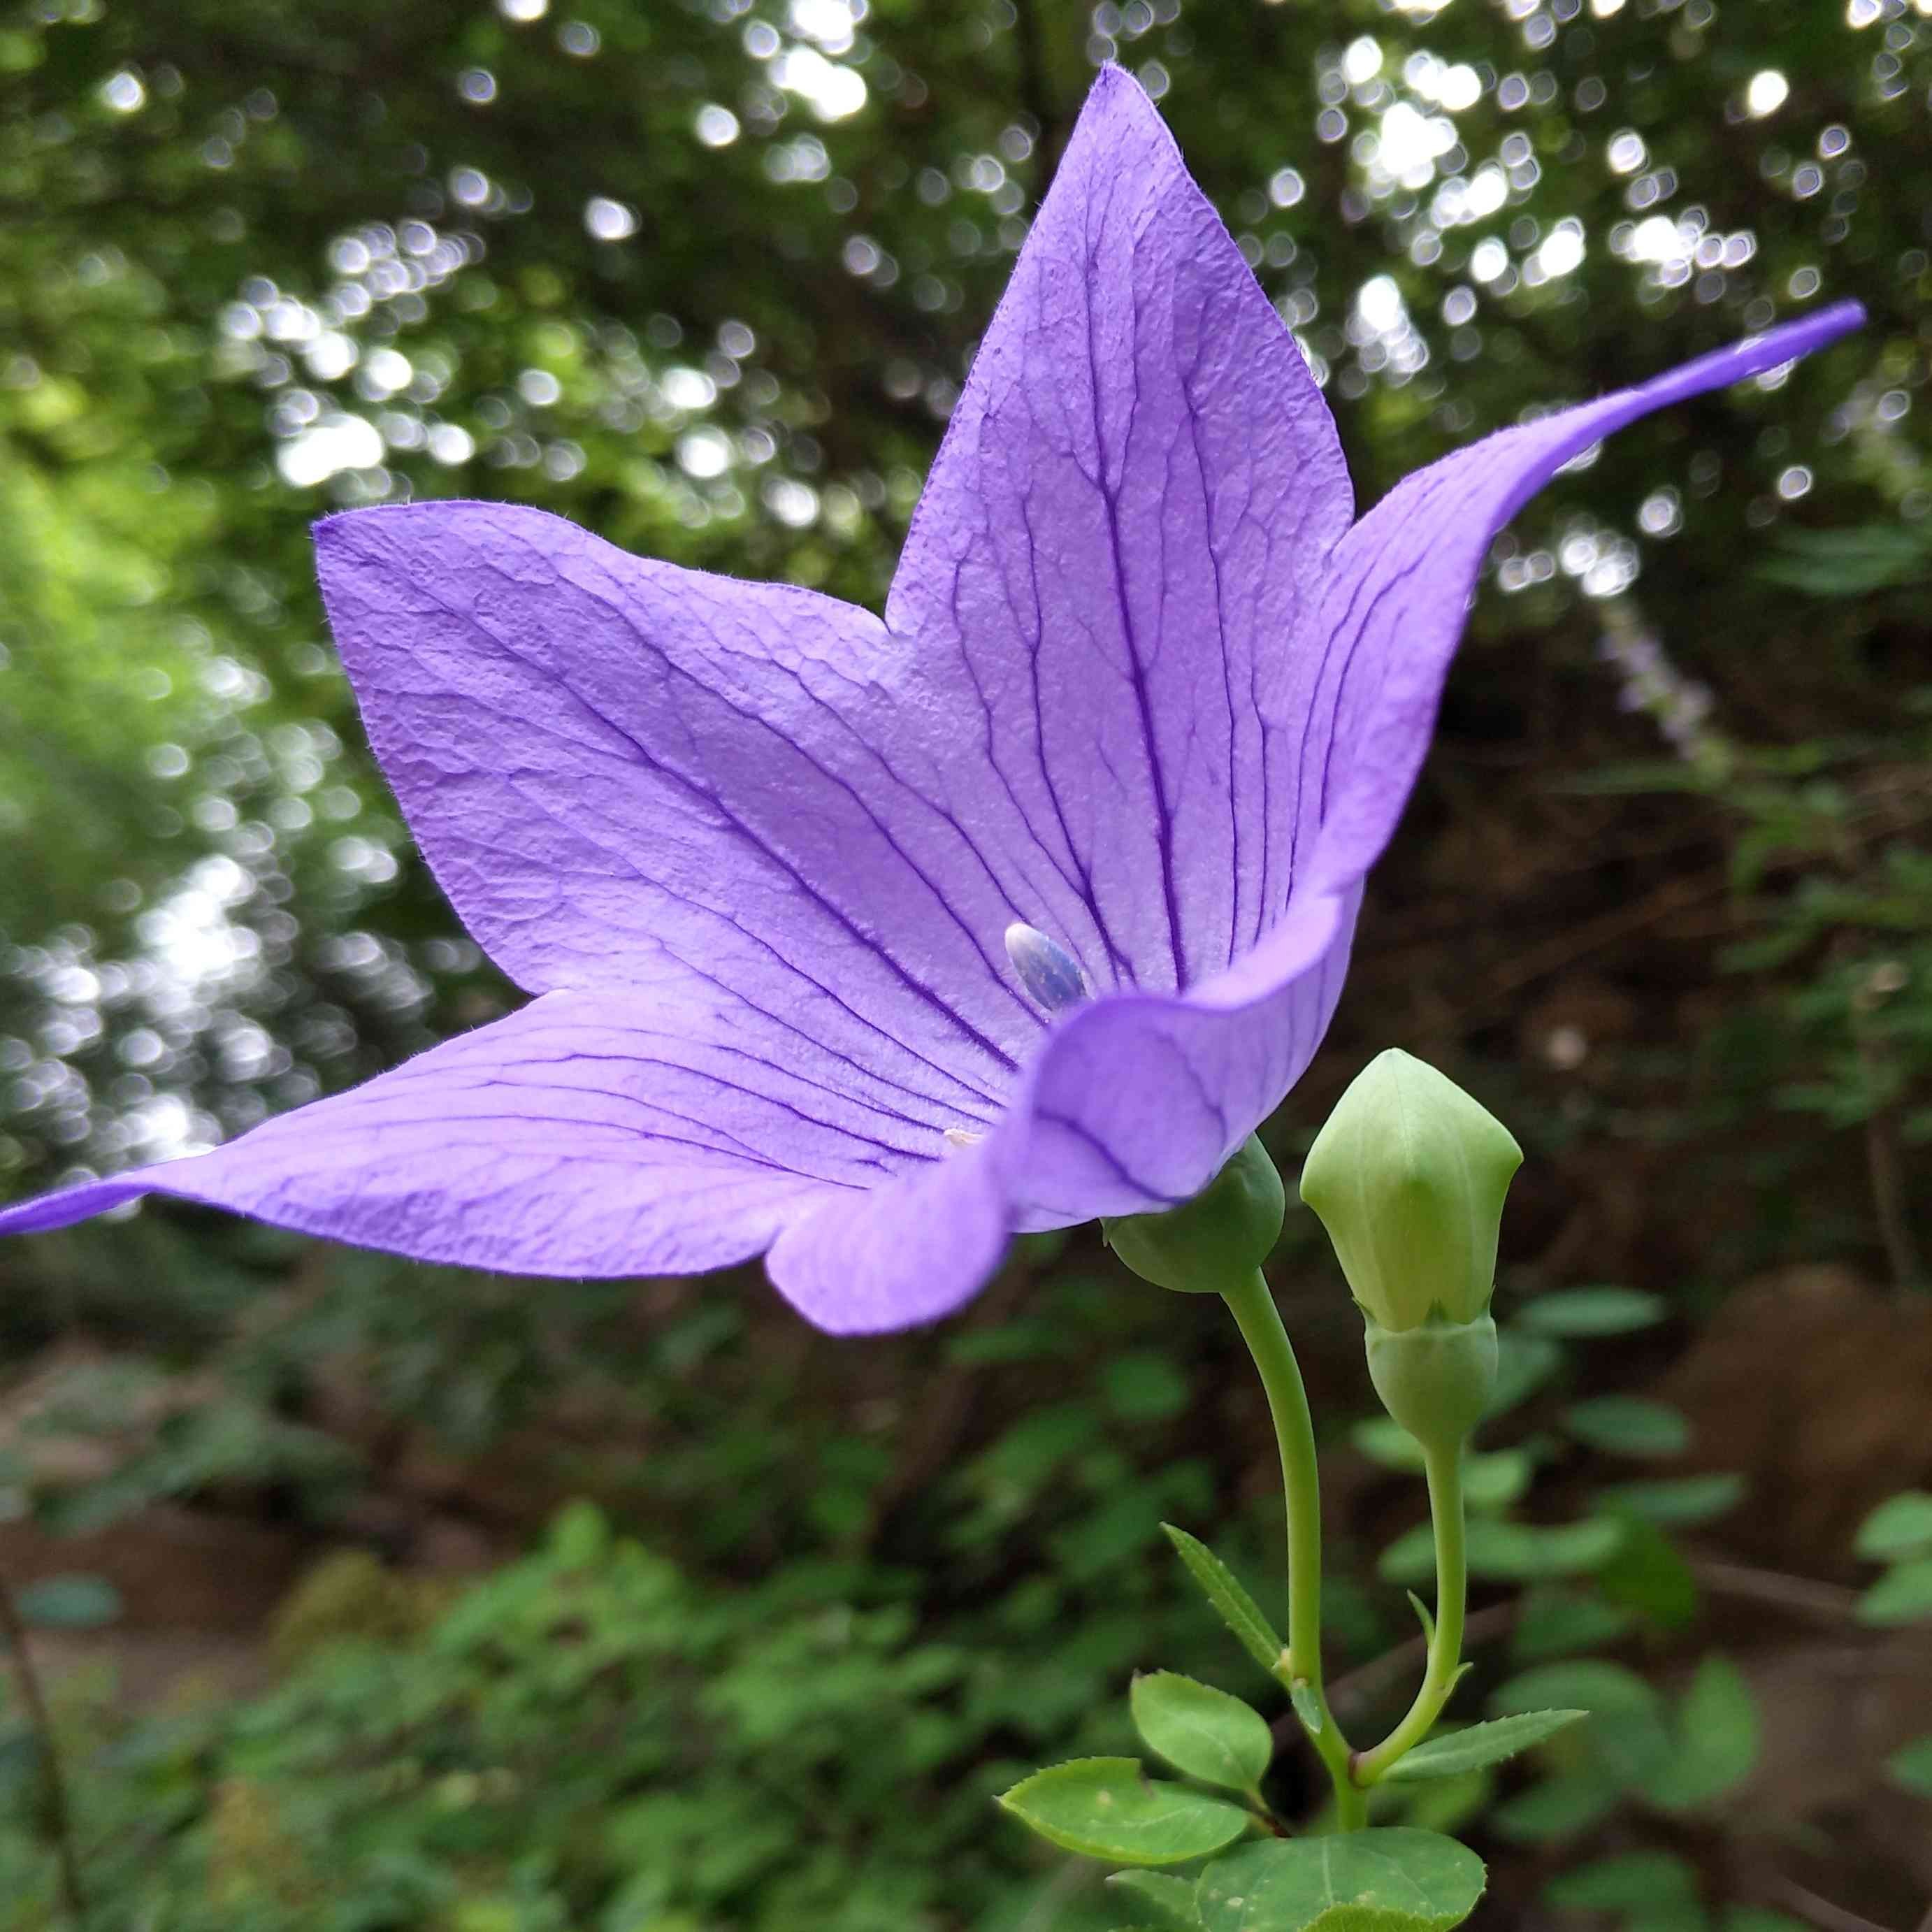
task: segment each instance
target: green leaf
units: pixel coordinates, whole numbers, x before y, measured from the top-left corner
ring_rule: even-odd
[[[1622,1634],[1633,1623],[1632,1614],[1624,1607],[1551,1583],[1535,1586],[1524,1597],[1510,1644],[1510,1657],[1520,1665],[1533,1664],[1595,1648]]]
[[[1720,1932],[1812,1932],[1809,1923],[1769,1908],[1752,1905],[1738,1905],[1726,1907],[1720,1919]]]
[[[1557,1341],[1546,1336],[1522,1332],[1513,1324],[1499,1331],[1497,1381],[1485,1414],[1490,1418],[1502,1414],[1534,1393],[1558,1370],[1564,1359],[1564,1350]]]
[[[1198,1586],[1252,1658],[1272,1676],[1279,1672],[1286,1647],[1257,1605],[1234,1575],[1203,1543],[1174,1526],[1163,1523],[1162,1528]]]
[[[1666,1405],[1634,1396],[1609,1395],[1572,1405],[1563,1412],[1562,1421],[1570,1433],[1587,1445],[1607,1453],[1640,1457],[1667,1457],[1683,1453],[1691,1439],[1688,1424],[1680,1412]]]
[[[1593,1770],[1548,1779],[1504,1802],[1490,1814],[1490,1822],[1504,1836],[1522,1843],[1538,1843],[1574,1836],[1590,1829],[1616,1809],[1621,1799],[1618,1784]]]
[[[1137,1730],[1148,1747],[1182,1773],[1208,1784],[1238,1791],[1250,1791],[1265,1773],[1273,1756],[1273,1738],[1268,1722],[1249,1706],[1232,1695],[1178,1673],[1162,1671],[1136,1678],[1130,1690],[1130,1707]]]
[[[1856,1613],[1861,1622],[1882,1626],[1904,1624],[1932,1615],[1932,1556],[1900,1563],[1865,1592],[1857,1605]]]
[[[1524,1712],[1483,1723],[1428,1741],[1405,1754],[1388,1772],[1389,1778],[1406,1780],[1453,1776],[1502,1761],[1544,1741],[1589,1714],[1582,1709],[1556,1709]]]
[[[1519,1498],[1526,1488],[1532,1472],[1530,1458],[1520,1448],[1472,1454],[1466,1457],[1463,1474],[1464,1502],[1470,1509],[1480,1510],[1502,1509]],[[1421,1444],[1390,1418],[1382,1416],[1363,1420],[1351,1430],[1351,1439],[1359,1450],[1381,1466],[1405,1473],[1421,1474],[1424,1467]]]
[[[1271,1841],[1241,1848],[1208,1867],[1198,1880],[1196,1906],[1206,1932],[1444,1932],[1467,1918],[1482,1896],[1486,1876],[1480,1858],[1456,1840],[1436,1834],[1400,1827],[1376,1828],[1336,1836]]]
[[[1592,1722],[1582,1739],[1588,1747],[1592,1778],[1620,1788],[1639,1787],[1658,1773],[1675,1754],[1677,1744],[1666,1722],[1664,1701],[1654,1688],[1633,1671],[1606,1660],[1585,1658],[1542,1664],[1520,1673],[1492,1694],[1490,1708],[1500,1714],[1513,1714],[1548,1708],[1580,1708],[1591,1713]]]
[[[1661,1297],[1642,1291],[1608,1286],[1582,1288],[1541,1294],[1514,1311],[1512,1324],[1535,1334],[1568,1339],[1582,1339],[1619,1335],[1654,1325],[1666,1318],[1670,1309]]]
[[[1194,1906],[1195,1881],[1148,1870],[1127,1870],[1112,1874],[1106,1881],[1108,1886],[1132,1896],[1139,1904],[1150,1907],[1160,1924],[1178,1932],[1201,1932],[1200,1922]]]
[[[1597,1586],[1607,1603],[1627,1606],[1664,1629],[1682,1628],[1694,1621],[1702,1605],[1702,1594],[1691,1569],[1673,1542],[1654,1524],[1638,1517],[1625,1517],[1622,1541],[1613,1557],[1596,1573]]]
[[[1690,1526],[1712,1520],[1727,1513],[1743,1496],[1748,1486],[1744,1476],[1732,1473],[1716,1473],[1606,1486],[1597,1492],[1599,1502],[1608,1508],[1625,1511],[1652,1524],[1666,1527]]]
[[[1109,1406],[1124,1421],[1150,1425],[1172,1419],[1186,1408],[1191,1393],[1187,1379],[1166,1356],[1146,1352],[1126,1353],[1114,1358],[1102,1372],[1102,1383]]]
[[[1932,1799],[1932,1735],[1913,1741],[1900,1749],[1887,1760],[1886,1768],[1889,1776],[1900,1786],[1917,1795]]]
[[[1749,1776],[1756,1762],[1760,1742],[1760,1725],[1756,1700],[1744,1676],[1728,1658],[1714,1653],[1703,1660],[1682,1704],[1678,1723],[1679,1744],[1676,1754],[1645,1784],[1646,1794],[1653,1803],[1670,1810],[1688,1810],[1706,1803],[1732,1790]]]
[[[1123,1864],[1156,1866],[1180,1863],[1205,1856],[1233,1842],[1250,1825],[1249,1814],[1240,1808],[1177,1785],[1148,1780],[1136,1759],[1098,1757],[1074,1760],[1036,1772],[1000,1796],[998,1802],[1040,1836],[1065,1850]]]
[[[1326,1720],[1322,1703],[1311,1684],[1305,1679],[1297,1679],[1291,1687],[1291,1698],[1293,1707],[1306,1732],[1312,1737],[1319,1736],[1324,1728]]]
[[[52,1576],[25,1586],[16,1593],[15,1604],[22,1621],[30,1626],[52,1629],[88,1630],[99,1628],[117,1621],[123,1613],[123,1606],[118,1592],[105,1579],[90,1574],[69,1574]]]
[[[1696,1900],[1696,1883],[1694,1871],[1684,1859],[1665,1851],[1648,1850],[1596,1858],[1552,1880],[1545,1887],[1543,1896],[1551,1904],[1567,1910],[1626,1912],[1681,1904]]]
[[[1594,1571],[1612,1557],[1624,1538],[1624,1526],[1604,1517],[1552,1527],[1476,1517],[1467,1525],[1466,1545],[1469,1572],[1478,1577],[1501,1581],[1528,1581]],[[1430,1526],[1423,1523],[1388,1547],[1378,1564],[1378,1573],[1388,1581],[1405,1583],[1426,1580],[1433,1573],[1433,1542]]]
[[[1360,1452],[1383,1466],[1404,1472],[1420,1473],[1424,1468],[1424,1456],[1420,1444],[1390,1417],[1379,1414],[1358,1421],[1350,1430],[1350,1439]]]
[[[1854,1548],[1857,1555],[1868,1560],[1888,1561],[1932,1553],[1932,1495],[1922,1491],[1906,1491],[1891,1497],[1868,1516],[1858,1532]]]

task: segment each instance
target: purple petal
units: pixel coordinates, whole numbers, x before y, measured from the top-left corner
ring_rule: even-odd
[[[1863,321],[1857,303],[1835,305],[1595,401],[1499,432],[1406,478],[1356,526],[1338,549],[1323,602],[1322,631],[1328,642],[1310,699],[1316,721],[1304,759],[1298,851],[1316,845],[1307,889],[1334,890],[1361,877],[1384,847],[1402,810],[1426,748],[1448,663],[1460,638],[1467,605],[1489,545],[1521,506],[1565,463],[1606,434],[1660,407],[1748,377],[1828,344]]]
[[[1114,68],[1098,79],[977,356],[916,514],[886,610],[893,630],[915,639],[931,702],[962,736],[950,765],[982,793],[976,808],[1016,868],[1013,915],[1070,950],[1096,988],[1171,988],[1213,974],[1252,943],[1285,895],[1270,880],[1269,827],[1282,824],[1287,802],[1270,796],[1261,688],[1311,614],[1325,557],[1348,525],[1351,492],[1333,424],[1298,350],[1136,84]]]
[[[1049,1035],[1006,1131],[1024,1138],[1024,1153],[1011,1162],[1010,1186],[1016,1226],[1050,1226],[1177,1205],[1200,1190],[1257,1125],[1272,1113],[1306,1067],[1328,1028],[1342,987],[1360,893],[1308,896],[1298,901],[1255,949],[1232,968],[1181,995],[1121,994],[1078,1010]]]
[[[0,1234],[57,1227],[141,1193],[158,1192],[230,1209],[278,1225],[428,1260],[554,1276],[698,1272],[760,1253],[788,1221],[827,1200],[868,1198],[862,1190],[937,1166],[946,1148],[940,1130],[910,1112],[898,1090],[806,1048],[781,1022],[712,1018],[668,988],[657,994],[562,992],[545,995],[513,1016],[436,1048],[356,1089],[276,1118],[214,1151],[78,1187],[0,1212]]]
[[[375,748],[428,859],[468,928],[518,982],[536,991],[687,981],[720,1011],[782,1016],[808,1046],[903,1087],[910,1106],[959,1124],[986,1120],[1039,1021],[1009,971],[1001,937],[1013,908],[968,822],[975,797],[964,777],[937,776],[920,739],[944,727],[917,687],[916,649],[865,612],[793,586],[739,582],[632,557],[557,518],[517,506],[457,503],[370,510],[328,519],[316,531],[323,592]]]
[[[997,1267],[1010,1233],[1171,1206],[1198,1192],[1300,1076],[1327,1028],[1342,986],[1359,892],[1302,902],[1237,966],[1180,996],[1124,993],[1083,1006],[1048,1034],[1009,1114],[987,1139],[863,1195],[830,1196],[781,1234],[766,1258],[773,1282],[812,1321],[836,1332],[871,1332],[938,1318],[969,1300]]]

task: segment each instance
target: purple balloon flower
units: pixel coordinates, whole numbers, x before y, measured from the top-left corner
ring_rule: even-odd
[[[1175,1204],[1199,1190],[1305,1070],[1340,993],[1364,874],[1387,843],[1413,783],[1480,565],[1495,533],[1562,464],[1646,411],[1794,358],[1858,322],[1844,304],[1602,400],[1507,430],[1411,476],[1358,522],[1334,425],[1300,354],[1138,87],[1113,69],[1098,80],[976,359],[913,523],[883,619],[802,588],[730,580],[632,557],[555,517],[514,506],[432,502],[334,516],[316,530],[323,596],[376,752],[430,866],[470,932],[533,1000],[517,1013],[205,1154],[81,1186],[0,1214],[0,1232],[52,1228],[153,1190],[420,1258],[554,1276],[695,1272],[763,1254],[775,1284],[812,1322],[834,1331],[886,1330],[944,1315],[984,1283],[1012,1234]]]

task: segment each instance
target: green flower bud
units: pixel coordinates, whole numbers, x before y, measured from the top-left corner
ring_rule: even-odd
[[[1251,1135],[1204,1191],[1173,1210],[1102,1220],[1103,1234],[1115,1252],[1132,1270],[1157,1285],[1179,1292],[1218,1292],[1256,1270],[1279,1238],[1285,1216],[1286,1195],[1279,1174],[1258,1138]]]
[[[1312,1146],[1301,1173],[1300,1196],[1324,1223],[1356,1301],[1370,1322],[1391,1334],[1418,1328],[1431,1319],[1465,1324],[1485,1314],[1492,1293],[1500,1216],[1509,1184],[1523,1157],[1514,1137],[1483,1107],[1434,1068],[1394,1048],[1381,1053],[1350,1085]]]
[[[1424,1446],[1453,1450],[1478,1422],[1496,1384],[1498,1337],[1488,1310],[1493,1288],[1500,1217],[1508,1186],[1523,1156],[1514,1137],[1483,1107],[1436,1070],[1399,1050],[1380,1054],[1349,1087],[1311,1148],[1301,1174],[1300,1196],[1324,1222],[1366,1326],[1366,1346],[1372,1381],[1390,1414]]]

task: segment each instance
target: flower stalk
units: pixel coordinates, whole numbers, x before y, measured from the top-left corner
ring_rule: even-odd
[[[1327,1704],[1322,1654],[1322,1530],[1318,1470],[1311,1413],[1298,1364],[1266,1279],[1258,1268],[1220,1290],[1255,1362],[1267,1397],[1277,1441],[1284,1486],[1288,1573],[1288,1641],[1276,1674],[1290,1693],[1306,1730],[1331,1780],[1339,1830],[1358,1830],[1366,1825],[1366,1796],[1351,1771],[1351,1750]],[[1306,1713],[1312,1706],[1319,1724],[1311,1724]]]
[[[1352,1776],[1364,1788],[1380,1781],[1407,1751],[1426,1739],[1462,1673],[1460,1658],[1466,1604],[1466,1516],[1462,1480],[1465,1443],[1460,1440],[1424,1446],[1424,1464],[1432,1521],[1436,1586],[1436,1615],[1430,1630],[1424,1678],[1409,1711],[1381,1744],[1353,1757]]]

